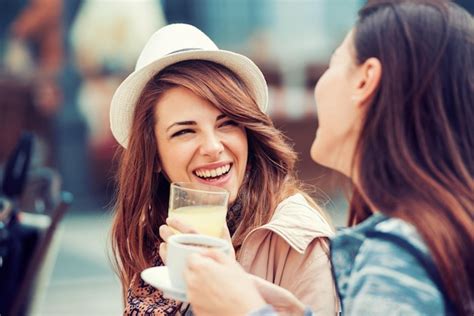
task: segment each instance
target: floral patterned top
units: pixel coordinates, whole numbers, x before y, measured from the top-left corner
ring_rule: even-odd
[[[138,274],[132,280],[131,284],[128,290],[127,298],[124,315],[131,315],[135,316],[142,315],[146,316],[151,315],[158,316],[179,315],[182,303],[172,299],[168,299],[164,297],[162,291],[156,289],[142,280]],[[155,266],[162,266],[164,265],[158,254],[155,261]]]

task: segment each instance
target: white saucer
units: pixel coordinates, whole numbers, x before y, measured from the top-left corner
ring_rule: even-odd
[[[187,301],[186,293],[179,289],[174,288],[171,283],[168,272],[168,268],[165,266],[160,266],[158,267],[153,267],[145,269],[141,273],[141,278],[146,282],[156,288],[164,292],[164,296],[178,300],[183,302]]]

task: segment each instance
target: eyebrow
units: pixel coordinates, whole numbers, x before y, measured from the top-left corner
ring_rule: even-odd
[[[179,121],[181,122],[176,122],[169,126],[166,130],[167,131],[169,131],[172,127],[176,126],[189,125],[196,125],[196,122],[194,121]]]
[[[220,114],[218,117],[217,115],[216,122],[221,120],[227,117],[228,116],[224,114]]]
[[[196,125],[198,124],[194,121],[180,121],[172,124],[165,130],[168,131],[173,127],[176,126],[181,126]],[[216,122],[221,120],[227,117],[227,115],[223,114],[221,114],[216,118]]]

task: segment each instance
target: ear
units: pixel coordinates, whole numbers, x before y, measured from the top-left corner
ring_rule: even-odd
[[[380,83],[381,78],[382,74],[382,66],[379,59],[373,57],[366,60],[363,64],[359,66],[358,72],[356,80],[356,88],[354,93],[352,97],[358,104],[362,106],[370,103],[375,94]]]

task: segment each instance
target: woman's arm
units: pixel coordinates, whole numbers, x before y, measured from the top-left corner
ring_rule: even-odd
[[[251,275],[252,278],[260,294],[267,304],[271,305],[257,311],[253,312],[252,315],[266,315],[272,311],[276,314],[276,312],[293,315],[302,315],[305,309],[304,304],[295,297],[292,293],[285,289],[265,280],[258,277]]]
[[[279,314],[288,315],[301,315],[310,316],[314,313],[300,301],[290,292],[272,283],[245,272],[240,265],[227,255],[214,251],[209,251],[202,254],[194,254],[190,256],[187,269],[185,273],[188,289],[187,295],[193,307],[193,312],[197,315],[224,315],[275,316]]]
[[[242,268],[231,256],[215,251],[208,251],[201,254],[191,254],[188,260],[188,266],[184,273],[188,291],[187,296],[192,308],[194,314],[211,316],[212,315],[245,315],[266,305],[265,301],[260,294],[254,281],[251,275],[247,274]]]

